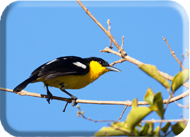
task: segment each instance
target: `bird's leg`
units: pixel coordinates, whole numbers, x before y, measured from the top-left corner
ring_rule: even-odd
[[[64,84],[63,83],[59,85],[61,86],[60,89],[61,90],[71,97],[72,101],[72,106],[73,106],[77,105],[76,101],[78,98],[74,96],[65,90]]]
[[[45,87],[46,85],[47,93],[47,98],[48,96],[47,100],[50,105],[50,100],[52,96],[52,95],[48,88],[48,85],[46,83]]]

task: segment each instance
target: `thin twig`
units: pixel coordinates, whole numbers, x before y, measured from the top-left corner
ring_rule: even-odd
[[[132,102],[130,101],[105,101],[89,100],[84,100],[78,99],[77,98],[76,103],[93,104],[98,104],[115,105],[124,105],[131,106],[132,104]],[[42,98],[47,98],[47,95],[40,94],[36,93],[33,93],[22,90],[23,91],[18,92],[17,94],[24,96],[30,96]],[[168,102],[170,103],[181,99],[189,95],[189,90],[188,90],[183,93],[175,97],[172,97],[170,101]],[[52,96],[52,99],[63,101],[65,101],[69,103],[73,102],[71,98],[65,98],[54,96]],[[3,88],[0,87],[0,90],[9,92],[14,93],[16,93],[12,91],[14,90]],[[149,104],[145,101],[138,101],[138,105],[147,105]],[[162,103],[166,104],[168,100],[169,99],[166,99],[162,101],[164,102]]]
[[[186,48],[186,57],[183,53],[182,56],[181,64],[183,64],[183,61],[189,56],[189,52]],[[181,70],[181,65],[180,67],[180,72]]]
[[[179,103],[176,101],[173,102],[176,103],[179,107],[188,108],[189,108],[189,105],[183,105]]]
[[[83,9],[89,17],[91,17],[92,20],[102,29],[111,40],[116,47],[117,47],[120,52],[121,50],[121,56],[123,57],[127,55],[125,51],[120,49],[122,48],[120,46],[114,38],[111,33],[102,26],[100,22],[98,22],[98,21],[89,11],[79,0],[76,0],[78,3]]]
[[[180,61],[181,63],[182,65],[184,60],[185,59],[184,54],[182,54],[182,60]],[[181,65],[179,71],[183,71],[181,69]]]
[[[77,116],[80,117],[81,117],[90,121],[97,122],[119,122],[115,120],[94,120],[90,118],[88,118],[85,116],[83,110],[82,112],[79,106],[80,105],[77,105],[77,108],[80,110],[77,112]]]
[[[162,118],[159,125],[158,133],[158,137],[160,137],[160,133],[162,124],[162,120],[163,122],[164,118]]]
[[[119,53],[121,53],[121,55],[123,54],[122,53],[124,49],[123,50],[124,40],[124,36],[122,36],[122,42],[120,50],[119,48]],[[125,56],[121,56],[123,59]]]
[[[121,119],[124,113],[127,108],[127,107],[126,105],[121,115],[118,119],[119,121]]]
[[[171,130],[169,131],[165,134],[162,136],[164,137],[171,133],[173,131]]]
[[[109,19],[107,20],[108,28],[108,32],[112,33],[111,32],[111,23]],[[111,39],[109,39],[110,41],[110,47],[108,47],[112,49],[113,48]]]
[[[167,122],[188,122],[188,119],[179,119],[165,120],[157,120],[153,119],[151,120],[144,120],[140,122],[143,123],[154,123]]]
[[[166,103],[166,105],[164,109],[162,120],[159,125],[158,137],[160,137],[160,133],[162,122],[164,119],[164,114],[166,110],[169,103],[169,102],[173,96],[173,95],[168,89],[169,94],[170,94],[169,98]]]
[[[110,64],[110,66],[112,66],[118,63],[121,63],[125,61],[125,59],[121,58],[121,59]]]
[[[90,118],[85,117],[83,114],[80,114],[79,117],[81,117],[90,121],[92,121],[96,123],[97,122],[117,122],[119,121],[111,120],[94,120]]]
[[[164,113],[165,113],[167,107],[170,101],[174,95],[172,94],[170,94],[168,101],[167,99],[166,105],[164,109]],[[163,115],[164,115],[165,114],[163,114]]]
[[[124,42],[124,36],[122,36],[122,41],[121,48],[123,48]]]
[[[165,37],[163,37],[164,42],[165,41],[169,48],[171,52],[171,54],[176,60],[178,62],[182,69],[185,69],[181,63],[176,56],[174,52],[169,45]]]

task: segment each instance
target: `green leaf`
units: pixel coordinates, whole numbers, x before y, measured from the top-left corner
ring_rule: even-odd
[[[159,129],[159,127],[158,125],[154,131],[154,136],[158,137],[160,127]]]
[[[144,100],[148,102],[150,106],[151,105],[152,107],[153,103],[154,95],[155,95],[151,88],[149,88],[146,93],[144,99]]]
[[[95,133],[95,136],[107,136],[105,135],[109,136],[113,136],[126,135],[133,135],[129,132],[131,131],[127,128],[127,124],[124,122],[116,122],[112,123],[110,127],[104,127],[99,131]]]
[[[160,129],[165,133],[166,133],[168,129],[171,125],[170,121],[169,123],[168,121],[165,126],[162,128]]]
[[[173,93],[184,83],[189,79],[189,69],[186,69],[180,72],[173,78],[172,83],[171,89]]]
[[[170,87],[170,85],[168,81],[169,80],[167,80],[161,75],[160,74],[156,67],[156,66],[148,64],[143,64],[143,62],[140,66],[139,64],[139,68],[149,75],[150,76],[157,80],[159,82],[167,89],[171,88]]]
[[[173,127],[171,127],[174,134],[177,135],[179,134],[185,129],[186,125],[186,124],[182,122],[179,122],[173,125],[171,126]]]
[[[140,132],[140,136],[144,136],[147,135],[147,132],[149,128],[149,124],[146,123],[141,129]]]
[[[134,99],[132,102],[132,108],[127,117],[126,121],[128,128],[132,131],[133,131],[135,126],[145,117],[151,112],[152,112],[152,109],[148,107],[142,106],[143,107],[139,107],[135,104],[137,104],[137,99]]]
[[[126,135],[125,132],[118,130],[113,129],[115,128],[109,127],[103,127],[103,128],[99,130],[101,131],[96,132],[94,136],[113,136]]]
[[[149,126],[147,133],[149,135],[153,135],[154,124],[152,123],[147,123]]]
[[[154,97],[153,103],[154,105],[157,109],[155,110],[160,117],[163,118],[164,109],[163,105],[163,101],[162,97],[161,92],[158,92]]]
[[[126,122],[115,122],[111,124],[111,126],[118,127],[122,127],[127,128],[127,126]]]
[[[136,97],[133,101],[132,99],[132,108],[134,108],[138,107],[138,102]]]
[[[139,129],[138,129],[135,127],[133,131],[134,132],[134,136],[140,136]]]

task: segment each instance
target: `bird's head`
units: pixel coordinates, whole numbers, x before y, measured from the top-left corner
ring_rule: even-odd
[[[112,71],[121,72],[120,70],[116,68],[109,65],[108,62],[107,62],[104,60],[100,58],[95,57],[91,57],[89,58],[85,58],[89,64],[90,68],[91,75],[93,75],[96,80],[100,75],[101,75],[107,72]]]

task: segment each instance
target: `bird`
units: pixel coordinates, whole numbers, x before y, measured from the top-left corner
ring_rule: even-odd
[[[71,97],[72,101],[72,106],[74,106],[77,104],[76,101],[78,98],[74,96],[65,89],[80,89],[85,87],[96,80],[97,79],[102,75],[107,72],[112,71],[120,72],[122,71],[118,69],[109,65],[107,61],[106,61],[101,58],[95,57],[83,58],[75,56],[64,56],[55,59],[44,64],[40,66],[31,73],[30,77],[17,86],[13,89],[13,92],[19,92],[25,88],[29,83],[42,82],[43,82],[45,87],[46,87],[47,93],[47,100],[49,104],[52,96],[52,93],[50,92],[48,86],[58,88],[62,91],[64,92]]]

